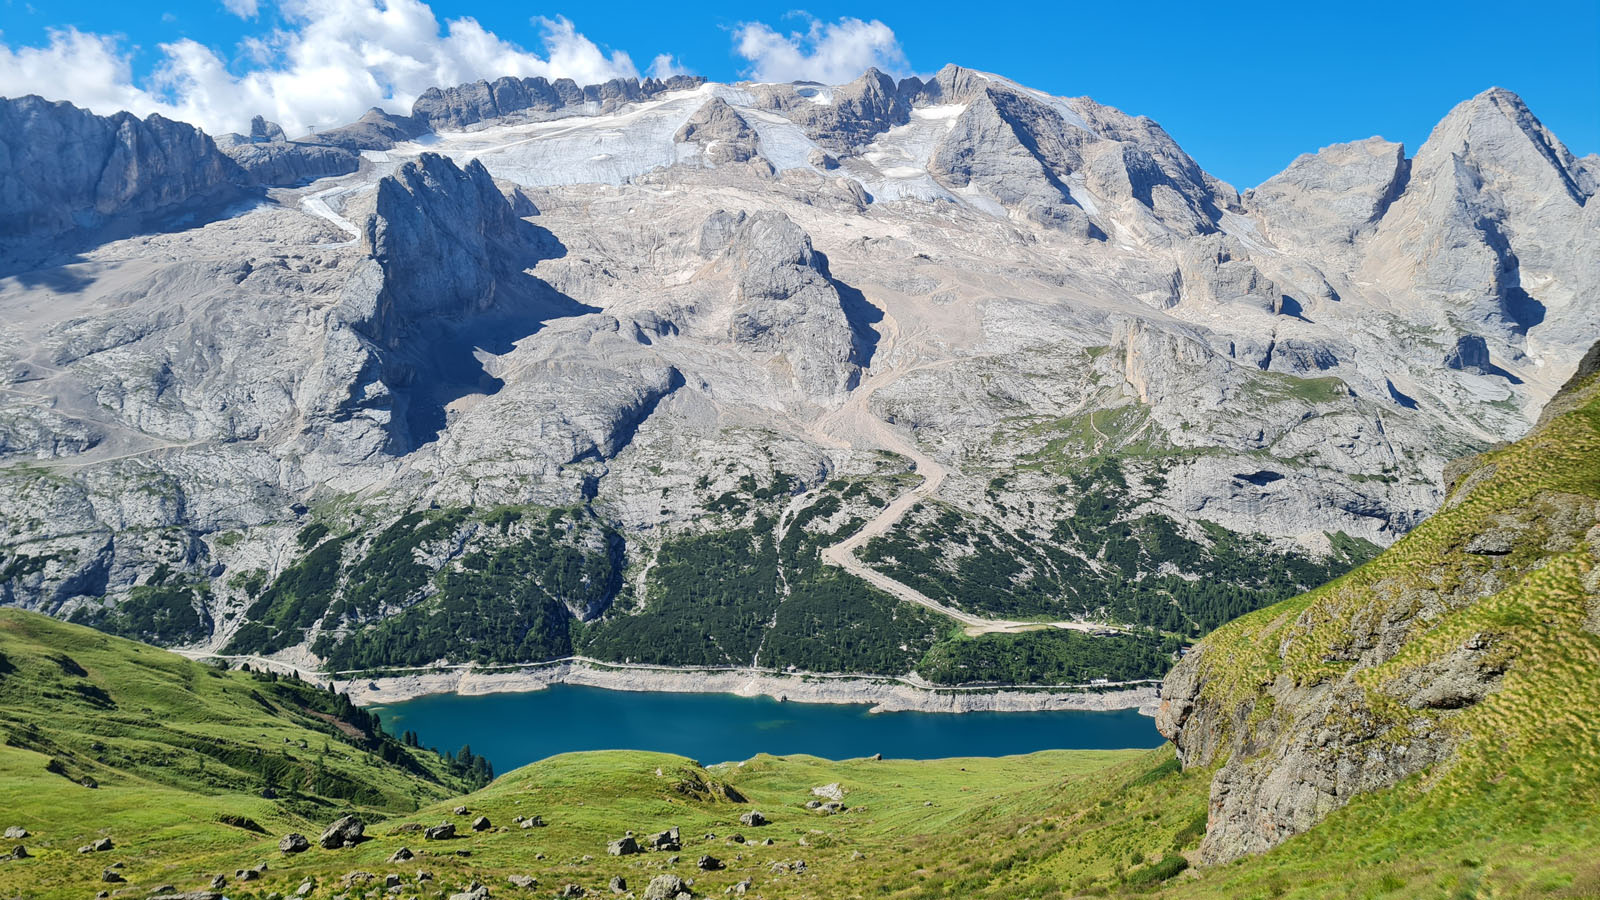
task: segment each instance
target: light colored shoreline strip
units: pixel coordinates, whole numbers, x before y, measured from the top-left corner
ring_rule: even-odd
[[[918,679],[830,673],[794,673],[752,668],[681,668],[605,662],[579,656],[539,663],[496,666],[461,664],[413,669],[331,673],[333,685],[363,706],[391,704],[434,694],[453,693],[465,696],[541,690],[558,683],[627,691],[658,692],[725,693],[810,703],[869,704],[874,712],[912,711],[952,713],[986,711],[1012,712],[1065,710],[1102,711],[1134,709],[1151,716],[1159,699],[1159,680],[1085,685],[938,685]],[[211,658],[294,674],[316,683],[328,683],[331,674],[308,670],[283,661],[253,656],[225,656],[191,651],[187,655],[197,659]]]

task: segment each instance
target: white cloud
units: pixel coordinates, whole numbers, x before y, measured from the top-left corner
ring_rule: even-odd
[[[648,71],[649,76],[662,81],[675,76],[692,74],[692,70],[683,66],[670,54],[661,54],[654,57]]]
[[[37,93],[49,99],[70,101],[104,115],[126,109],[142,116],[154,113],[197,124],[210,132],[247,131],[251,117],[259,113],[281,124],[292,135],[348,123],[375,105],[403,114],[426,88],[500,76],[570,78],[582,85],[639,74],[626,52],[605,53],[564,18],[532,20],[543,30],[543,57],[497,36],[469,17],[440,23],[424,0],[281,0],[278,7],[289,27],[244,38],[237,49],[242,69],[234,70],[215,50],[187,38],[160,45],[161,60],[143,83],[134,83],[131,53],[117,38],[68,28],[50,31],[46,45],[13,47],[0,42],[0,97]],[[257,6],[256,0],[227,0],[229,5]]]
[[[242,19],[251,19],[256,17],[259,11],[258,0],[222,0],[223,7],[229,12]]]
[[[762,22],[743,23],[734,31],[735,51],[750,63],[747,73],[754,81],[781,82],[805,80],[836,84],[852,81],[872,66],[893,75],[905,74],[910,66],[893,30],[879,20],[865,21],[845,16],[833,24],[811,19],[807,31],[782,34]]]

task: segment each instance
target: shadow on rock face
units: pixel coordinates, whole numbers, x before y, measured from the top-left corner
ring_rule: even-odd
[[[438,319],[408,335],[392,353],[385,370],[404,406],[404,419],[412,448],[436,441],[448,423],[450,405],[465,397],[494,395],[505,383],[490,373],[487,359],[512,352],[519,341],[538,333],[549,321],[599,312],[600,308],[583,304],[525,271],[508,271],[517,266],[531,268],[542,260],[562,258],[567,248],[547,229],[518,220],[518,241],[529,253],[509,263],[497,279],[495,300],[489,308],[457,320]]]

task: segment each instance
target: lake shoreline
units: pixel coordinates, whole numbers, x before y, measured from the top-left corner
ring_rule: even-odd
[[[474,695],[538,691],[559,683],[630,692],[721,693],[805,703],[870,705],[872,712],[937,712],[941,713],[1135,710],[1152,717],[1159,700],[1159,683],[1130,686],[941,686],[906,678],[783,673],[757,669],[694,669],[608,664],[582,658],[507,668],[454,667],[337,681],[336,686],[361,706],[382,706],[436,694]]]

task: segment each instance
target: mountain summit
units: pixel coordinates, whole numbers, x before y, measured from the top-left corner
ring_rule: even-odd
[[[1417,153],[1377,138],[1326,147],[1245,194],[1208,174],[1157,123],[1082,98],[1055,97],[990,74],[948,65],[927,81],[870,71],[844,85],[504,79],[429,90],[406,116],[374,110],[355,124],[292,140],[264,120],[247,135],[208,136],[179,122],[93,114],[31,97],[1,100],[0,314],[0,601],[154,641],[340,667],[528,661],[576,654],[661,663],[1008,680],[987,650],[1003,639],[1060,660],[1071,629],[1030,634],[1028,620],[1135,630],[1121,675],[1156,674],[1170,646],[1347,569],[1401,536],[1446,499],[1436,485],[1448,459],[1521,436],[1600,330],[1596,158],[1575,159],[1514,94],[1495,88],[1452,109]],[[1042,684],[1075,677],[1060,666],[1025,673]]]

